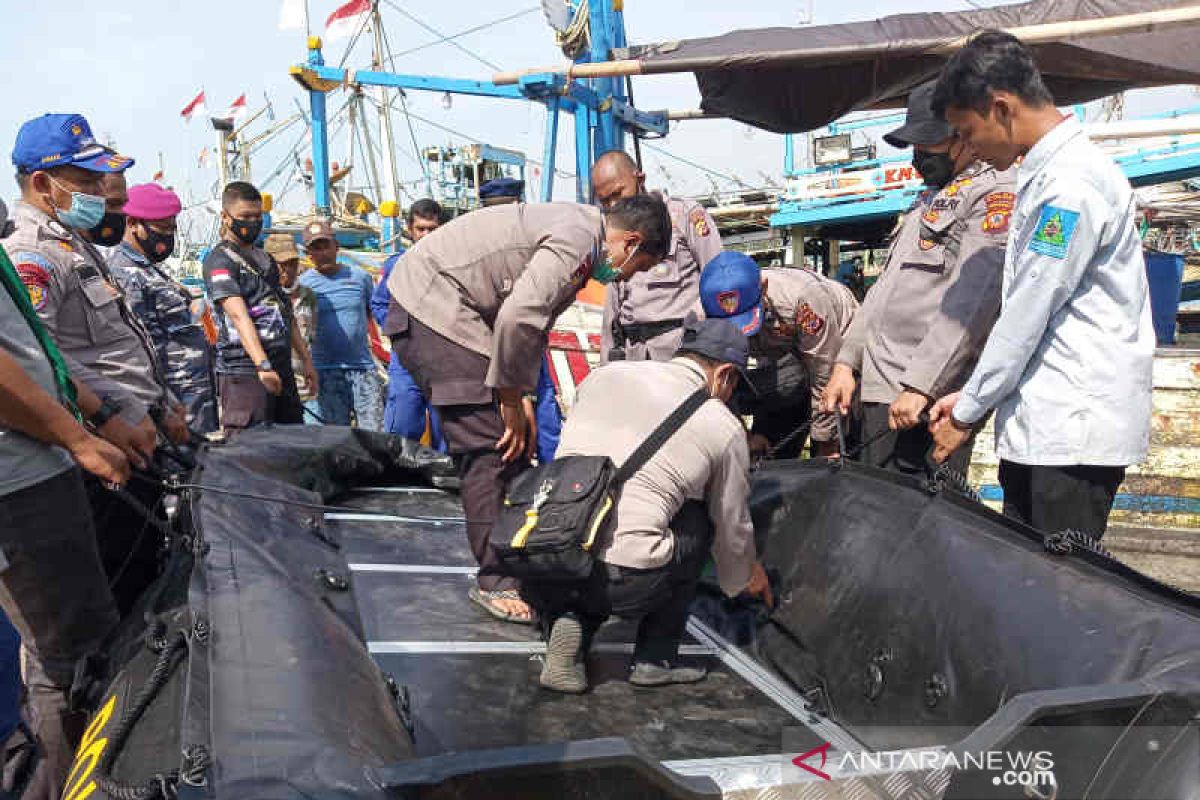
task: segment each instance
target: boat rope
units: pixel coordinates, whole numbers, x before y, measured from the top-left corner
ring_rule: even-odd
[[[580,0],[570,23],[566,29],[555,32],[555,41],[566,57],[574,61],[587,51],[591,47],[590,34],[590,15],[589,0]]]
[[[168,800],[175,797],[175,788],[180,778],[180,770],[175,770],[158,774],[145,783],[139,785],[117,780],[112,773],[113,763],[122,750],[133,728],[183,659],[180,654],[186,654],[187,640],[184,631],[179,631],[173,641],[159,653],[154,666],[142,687],[122,717],[97,765],[94,780],[101,793],[115,800]],[[190,777],[195,779],[197,772],[201,774],[212,763],[210,759],[201,767],[194,763],[187,765]]]

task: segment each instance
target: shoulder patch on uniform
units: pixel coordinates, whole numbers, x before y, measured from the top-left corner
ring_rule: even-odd
[[[936,224],[939,220],[941,215],[941,211],[931,207],[922,214],[922,220],[929,224]]]
[[[1079,212],[1069,210],[1048,204],[1042,207],[1035,232],[1029,244],[1029,249],[1039,254],[1059,259],[1065,259],[1080,216]]]
[[[75,252],[75,248],[70,242],[61,240],[56,243],[60,248],[67,252]]]
[[[691,212],[689,220],[692,227],[697,235],[701,237],[709,236],[710,230],[706,213],[702,208],[696,208]]]
[[[814,311],[808,303],[803,303],[798,308],[796,312],[795,321],[796,326],[801,333],[808,336],[814,336],[820,333],[825,325],[825,319]]]
[[[944,195],[948,197],[952,197],[958,194],[963,189],[973,183],[973,178],[969,177],[962,177],[953,182],[944,189]]]
[[[573,272],[571,276],[571,281],[576,281],[585,276],[590,274],[594,261],[595,254],[592,250],[580,263]]]
[[[43,256],[34,252],[16,252],[12,258],[16,270],[21,280],[25,285],[29,295],[30,301],[36,311],[40,311],[44,309],[47,299],[47,290],[51,280],[52,264]]]
[[[1014,193],[1005,191],[990,193],[984,197],[985,208],[985,215],[981,226],[984,233],[999,234],[1008,232],[1012,212],[1015,206],[1016,197]]]
[[[923,251],[929,251],[936,247],[938,243],[934,240],[922,236],[918,242],[919,249]]]

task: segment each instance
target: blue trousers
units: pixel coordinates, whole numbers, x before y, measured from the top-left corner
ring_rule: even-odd
[[[398,361],[394,353],[389,362],[389,378],[384,415],[384,431],[414,440],[420,440],[426,430],[426,414],[428,413],[431,431],[432,447],[440,452],[446,452],[446,445],[442,431],[440,419],[411,376]]]
[[[317,413],[324,424],[350,426],[352,414],[360,429],[372,431],[383,431],[383,387],[374,369],[318,369],[319,390],[317,399],[305,402],[306,408]]]

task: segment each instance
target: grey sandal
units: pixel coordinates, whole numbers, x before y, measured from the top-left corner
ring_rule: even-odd
[[[503,609],[495,604],[494,600],[522,600],[517,590],[483,590],[474,585],[468,592],[468,598],[478,605],[494,617],[503,621],[515,624],[528,625],[534,625],[536,620],[532,613],[528,618],[516,615]]]

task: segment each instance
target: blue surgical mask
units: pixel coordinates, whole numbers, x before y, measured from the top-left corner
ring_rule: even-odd
[[[622,276],[622,269],[632,258],[636,253],[640,247],[640,242],[630,252],[622,263],[620,267],[613,267],[610,257],[606,255],[604,259],[596,261],[593,267],[591,277],[600,284],[608,284]]]
[[[64,226],[81,231],[86,231],[98,225],[104,217],[106,207],[105,198],[80,192],[71,192],[71,205],[69,209],[55,209],[58,221]],[[51,177],[50,181],[60,188],[65,188]]]

